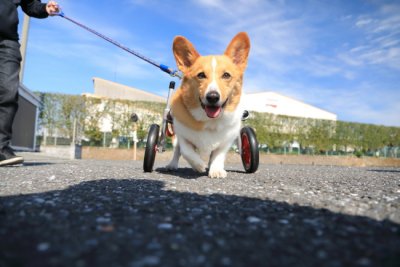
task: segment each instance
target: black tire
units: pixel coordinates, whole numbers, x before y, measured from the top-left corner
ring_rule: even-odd
[[[149,129],[144,156],[143,166],[144,172],[152,172],[155,159],[155,156],[157,151],[157,147],[159,135],[159,131],[160,127],[156,124],[152,124]]]
[[[255,132],[254,131],[251,127],[243,127],[240,132],[241,144],[241,155],[242,161],[244,168],[247,173],[253,173],[257,171],[259,164],[259,154],[258,143]]]

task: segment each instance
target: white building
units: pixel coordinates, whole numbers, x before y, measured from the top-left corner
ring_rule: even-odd
[[[94,95],[84,94],[88,96],[101,97],[111,99],[117,99],[135,101],[140,101],[159,102],[166,103],[166,98],[149,92],[128,86],[100,78],[93,77]]]
[[[271,113],[277,115],[281,115],[294,117],[298,117],[337,121],[337,115],[333,113],[324,110],[305,103],[285,96],[279,94],[274,92],[260,92],[262,93],[243,94],[243,104],[246,110],[251,111],[263,113]]]

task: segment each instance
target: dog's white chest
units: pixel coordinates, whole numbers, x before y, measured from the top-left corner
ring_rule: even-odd
[[[204,130],[200,131],[196,131],[184,125],[178,121],[174,122],[175,133],[177,134],[178,139],[183,138],[189,142],[202,154],[208,154],[210,153],[219,147],[222,146],[230,145],[239,135],[241,123],[240,116],[239,117],[236,112],[234,113],[227,113],[223,115],[223,118],[216,120],[211,120],[206,122],[205,125]]]

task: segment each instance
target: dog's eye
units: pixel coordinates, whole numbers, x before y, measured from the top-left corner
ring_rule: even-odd
[[[197,74],[197,78],[201,79],[205,79],[206,77],[205,73],[203,72],[201,72]]]
[[[222,76],[223,79],[230,79],[231,77],[231,75],[227,72],[225,72]]]

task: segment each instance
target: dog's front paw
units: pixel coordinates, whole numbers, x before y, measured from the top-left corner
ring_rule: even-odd
[[[165,170],[172,171],[176,171],[178,168],[178,164],[174,162],[169,163],[168,166],[167,164],[165,168],[167,169]]]
[[[192,168],[196,171],[200,173],[202,173],[206,172],[206,167],[207,167],[204,162],[200,159],[201,160],[193,160],[189,158],[185,158]]]
[[[206,165],[204,164],[193,164],[191,165],[193,169],[200,173],[202,173],[206,172]]]
[[[208,177],[213,178],[223,178],[227,177],[227,172],[223,169],[210,169],[208,175]]]

